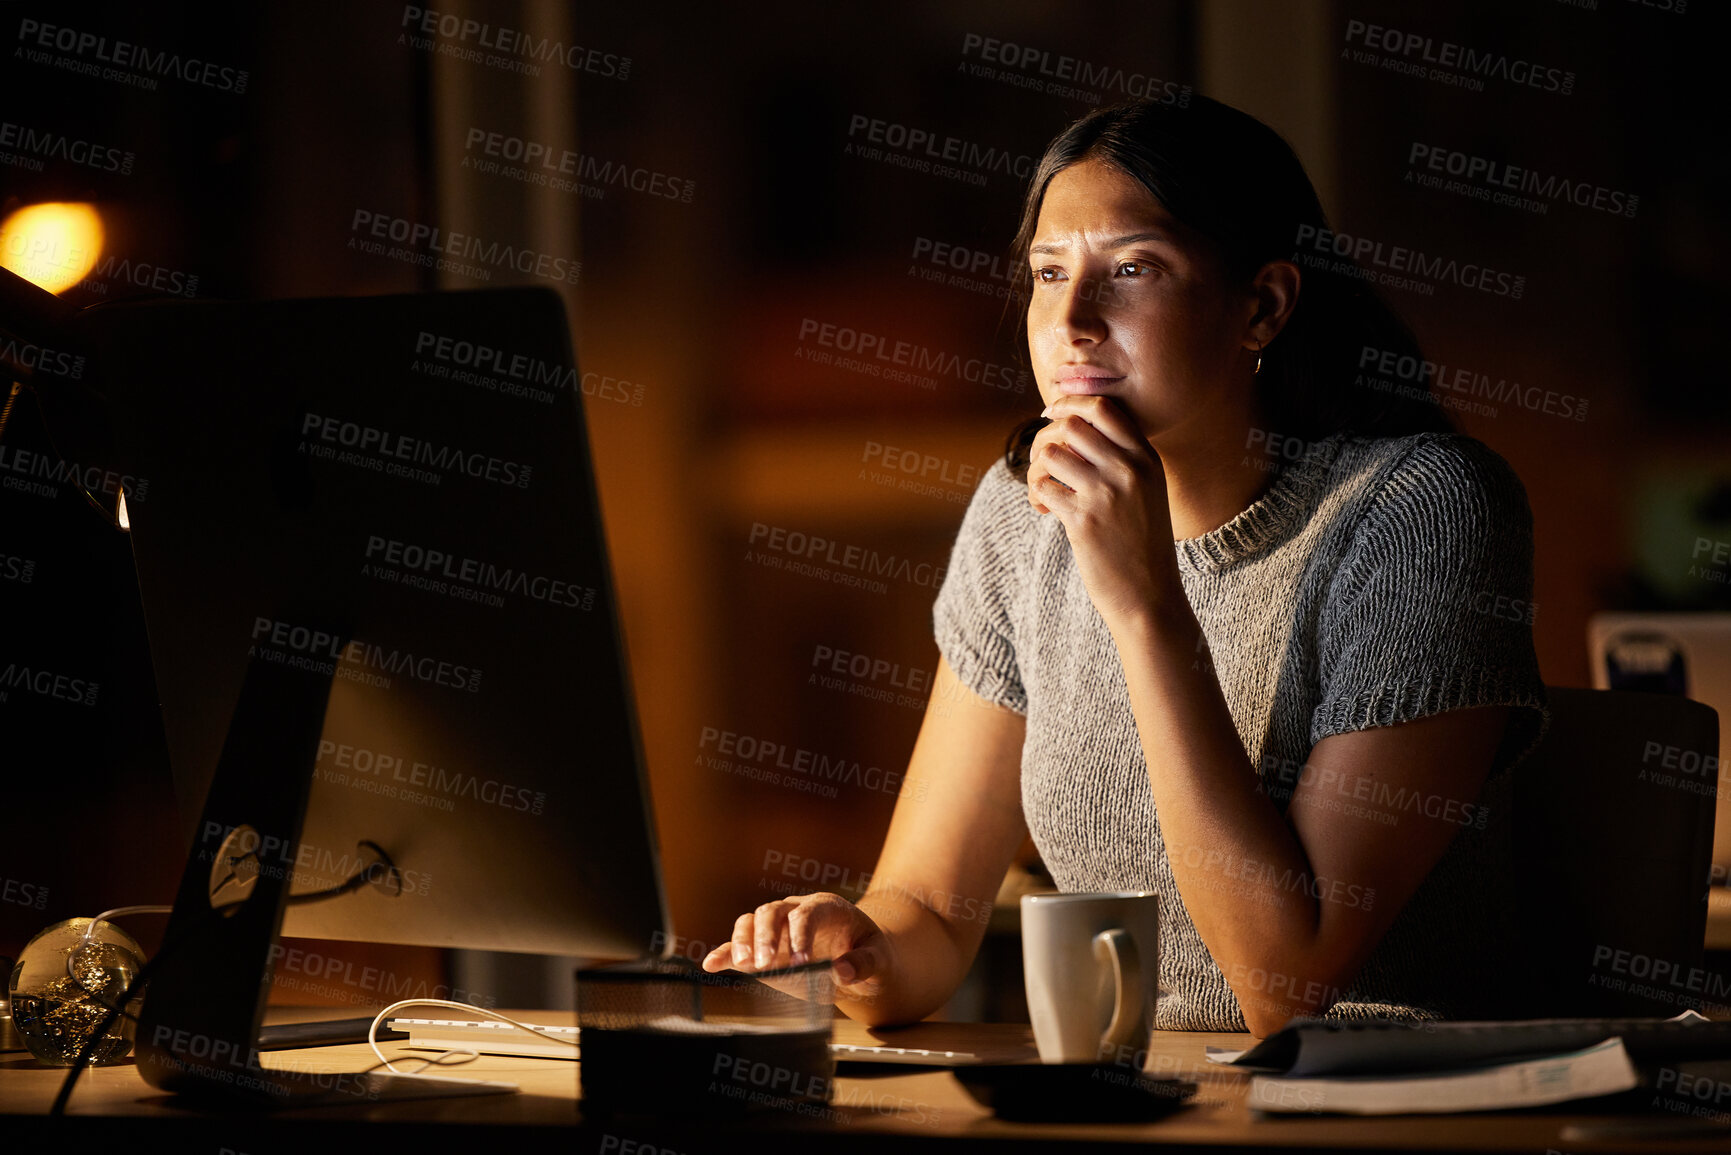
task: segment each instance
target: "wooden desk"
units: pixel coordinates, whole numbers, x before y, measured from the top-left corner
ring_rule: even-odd
[[[44,1117],[65,1072],[37,1066],[26,1054],[0,1056],[0,1150],[18,1155],[91,1151],[109,1155],[167,1151],[220,1155],[464,1152],[468,1155],[499,1155],[518,1150],[644,1155],[747,1151],[757,1155],[786,1150],[914,1153],[941,1144],[1028,1152],[1030,1139],[1059,1148],[1099,1143],[1158,1143],[1164,1150],[1283,1149],[1520,1152],[1530,1155],[1622,1151],[1731,1152],[1731,1136],[1630,1142],[1562,1142],[1562,1126],[1596,1118],[1571,1111],[1372,1119],[1329,1117],[1254,1117],[1245,1105],[1249,1077],[1205,1063],[1205,1045],[1245,1046],[1244,1035],[1164,1032],[1156,1035],[1154,1067],[1183,1075],[1200,1085],[1194,1104],[1156,1122],[1137,1124],[1012,1124],[995,1119],[943,1070],[908,1068],[884,1077],[838,1077],[832,1103],[816,1119],[777,1113],[747,1122],[696,1126],[648,1121],[604,1127],[581,1118],[577,1109],[577,1063],[487,1056],[451,1071],[519,1082],[521,1094],[312,1108],[261,1114],[194,1110],[144,1084],[130,1063],[85,1072],[66,1118],[55,1125]],[[999,1061],[1034,1060],[1031,1030],[1026,1024],[928,1024],[877,1033],[841,1018],[836,1025],[837,1040],[965,1050]],[[265,1054],[263,1064],[336,1072],[362,1070],[376,1061],[364,1044]],[[534,1021],[569,1023],[568,1013],[515,1012]],[[414,1055],[397,1045],[385,1044],[387,1055]]]

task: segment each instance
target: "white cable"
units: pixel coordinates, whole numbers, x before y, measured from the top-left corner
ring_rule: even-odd
[[[378,1047],[376,1033],[383,1020],[400,1008],[408,1006],[435,1006],[470,1011],[497,1019],[536,1036],[564,1045],[570,1045],[570,1040],[558,1037],[491,1009],[453,1001],[433,999],[409,999],[392,1004],[378,1013],[369,1028],[367,1041],[382,1065],[395,1074],[409,1074],[397,1070]],[[475,1051],[453,1049],[442,1053],[434,1059],[428,1061],[430,1065],[444,1065],[447,1057],[457,1055],[468,1055],[470,1060],[479,1056]]]
[[[170,906],[160,905],[130,905],[106,911],[93,918],[83,937],[86,944],[91,940],[100,924],[117,916],[144,913],[172,913],[174,908]]]
[[[457,1065],[454,1060],[460,1056],[463,1063],[479,1057],[477,1052],[464,1049],[446,1051],[430,1057],[418,1056],[410,1056],[409,1060],[422,1062],[426,1065],[419,1071],[412,1073],[416,1075],[424,1075],[429,1067]],[[475,1082],[484,1082],[484,1080],[471,1080]],[[377,1070],[376,1066],[370,1070]]]
[[[83,987],[74,969],[76,955],[91,945],[98,926],[102,923],[118,916],[146,913],[172,913],[174,908],[170,906],[145,904],[126,906],[106,911],[93,918],[82,936],[79,946],[67,954],[66,967],[67,974],[78,986]]]

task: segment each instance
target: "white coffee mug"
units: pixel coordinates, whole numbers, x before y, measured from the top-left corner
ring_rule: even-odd
[[[1040,1057],[1043,1063],[1127,1061],[1138,1052],[1145,1053],[1151,1038],[1158,987],[1158,894],[1145,891],[1024,895],[1021,899],[1022,938],[1027,1001]]]

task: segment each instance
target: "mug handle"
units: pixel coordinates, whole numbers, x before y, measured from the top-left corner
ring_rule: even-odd
[[[1140,957],[1133,936],[1124,928],[1111,928],[1093,936],[1093,951],[1097,962],[1111,961],[1115,989],[1112,1017],[1101,1039],[1101,1053],[1115,1052],[1124,1047],[1139,1047],[1147,1044],[1147,1040],[1131,1038],[1143,1018],[1143,1000]]]

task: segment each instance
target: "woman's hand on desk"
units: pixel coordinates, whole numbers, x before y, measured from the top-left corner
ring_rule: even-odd
[[[877,997],[890,969],[890,942],[872,918],[848,900],[832,893],[821,892],[790,897],[763,905],[737,918],[731,940],[708,953],[701,966],[712,973],[730,968],[749,973],[803,964],[813,959],[831,959],[837,998],[862,1002]],[[797,995],[796,983],[784,988]]]

